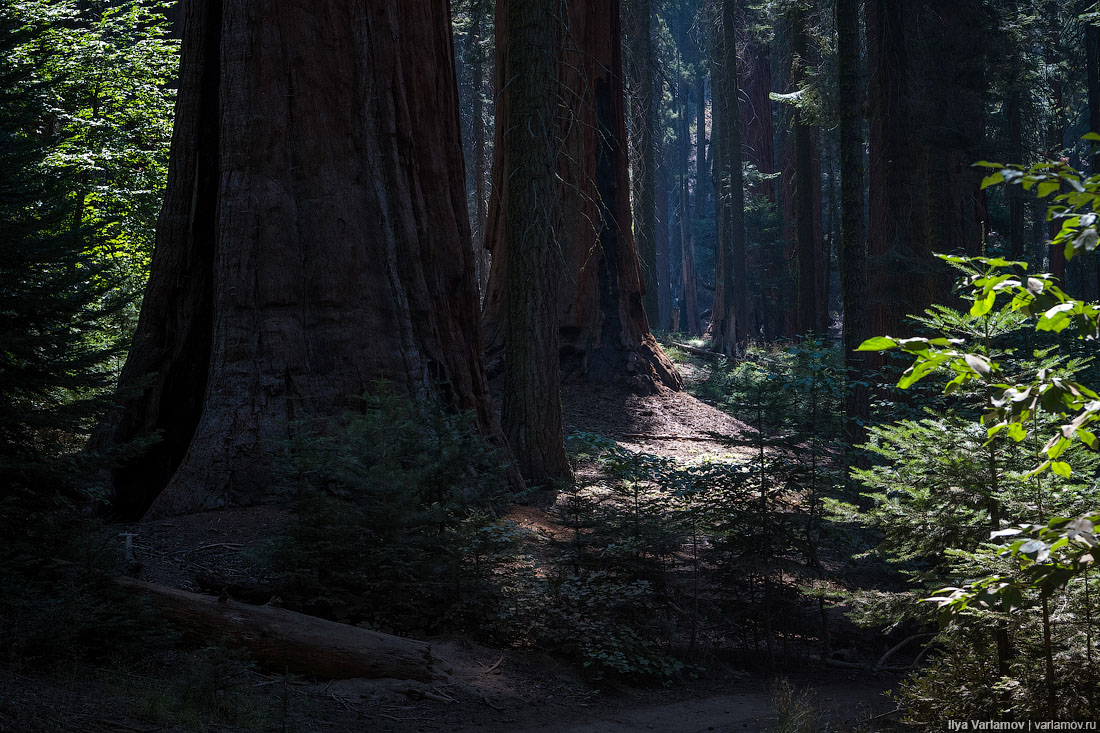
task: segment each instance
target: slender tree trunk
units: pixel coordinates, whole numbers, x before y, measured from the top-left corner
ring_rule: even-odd
[[[659,284],[661,275],[657,261],[656,184],[656,136],[657,102],[652,25],[653,8],[650,0],[630,0],[630,13],[631,21],[628,25],[631,51],[631,111],[632,137],[637,146],[633,179],[636,198],[634,207],[635,231],[645,288],[644,304],[647,316],[651,322],[660,323]]]
[[[837,168],[839,157],[831,141],[826,138],[824,131],[819,128],[820,148],[828,150],[828,168],[827,172],[828,186],[827,194],[828,205],[822,204],[822,212],[828,211],[827,228],[823,217],[822,224],[823,232],[828,231],[821,237],[823,244],[821,290],[818,327],[818,332],[824,335],[831,329],[830,312],[832,293],[833,259],[834,253],[839,253],[839,209],[837,197]]]
[[[1100,28],[1090,22],[1085,25],[1086,49],[1087,90],[1089,113],[1089,128],[1091,132],[1100,132]],[[1100,146],[1094,146],[1094,152],[1090,158],[1091,168],[1090,173],[1095,174],[1100,173]]]
[[[1011,260],[1020,260],[1024,258],[1025,224],[1025,214],[1023,192],[1018,185],[1007,186],[1006,194],[1009,208],[1009,252]],[[1005,108],[1010,162],[1024,164],[1024,159],[1020,96],[1021,92],[1013,83]]]
[[[499,436],[481,365],[477,305],[462,161],[455,72],[447,3],[411,0],[398,10],[389,2],[267,0],[233,3],[215,0],[186,3],[179,93],[168,184],[149,281],[132,350],[121,377],[122,394],[139,392],[97,433],[96,443],[117,445],[160,431],[159,443],[112,477],[121,513],[160,516],[264,500],[272,484],[270,450],[290,434],[294,419],[338,416],[381,378],[419,398],[437,394],[449,405],[474,412],[482,430]]]
[[[715,86],[715,106],[719,108],[718,123],[721,134],[718,196],[722,222],[717,246],[722,247],[720,277],[716,277],[716,296],[711,328],[714,347],[717,352],[732,356],[741,354],[748,337],[747,288],[744,217],[744,200],[738,97],[736,39],[736,1],[723,0],[721,11],[721,25],[717,49],[719,81]]]
[[[813,127],[804,119],[805,115],[802,110],[796,108],[794,130],[795,168],[795,200],[798,286],[797,291],[797,332],[803,336],[815,330],[817,325],[818,289],[818,258],[815,249],[814,222]],[[804,88],[809,82],[807,66],[809,60],[804,11],[795,10],[791,19],[791,35],[794,58],[792,62],[795,71],[792,75],[792,85],[796,90]]]
[[[485,0],[471,0],[472,25],[470,33],[471,56],[473,149],[472,173],[474,180],[474,193],[475,205],[472,225],[475,262],[479,291],[483,298],[487,286],[490,263],[489,253],[485,246],[484,238],[488,199],[486,168],[487,152],[487,140],[484,104],[486,55],[482,46],[484,42],[482,28],[486,13]]]
[[[1086,44],[1087,95],[1088,99],[1090,131],[1100,133],[1100,28],[1090,23],[1085,27]],[[1100,299],[1100,265],[1094,257],[1089,259],[1093,274],[1091,289],[1091,299],[1096,300]],[[1090,174],[1095,175],[1100,173],[1100,145],[1093,143],[1093,155],[1090,158]]]
[[[707,136],[707,104],[705,90],[705,74],[701,71],[696,75],[695,86],[696,116],[697,126],[695,147],[696,159],[696,180],[694,218],[699,219],[705,218],[707,207],[708,193],[713,186],[711,177],[713,150],[708,155]]]
[[[668,332],[671,327],[672,295],[671,278],[671,249],[669,219],[669,172],[667,164],[667,155],[661,155],[661,161],[656,167],[654,184],[655,196],[656,230],[656,255],[658,300],[660,321],[659,328]],[[665,142],[661,141],[660,146],[663,152],[666,148]]]
[[[632,237],[619,0],[587,0],[568,4],[561,40],[557,96],[561,101],[557,172],[562,182],[556,195],[560,202],[559,244],[560,254],[555,270],[561,278],[558,312],[561,378],[603,384],[622,384],[639,393],[653,393],[662,386],[681,390],[681,379],[652,336],[642,301],[643,288],[639,259]],[[487,351],[492,367],[502,362],[507,313],[504,274],[510,252],[503,230],[508,204],[502,196],[504,169],[497,157],[486,234],[494,258],[483,312]],[[496,125],[498,140],[508,125],[499,106]],[[498,91],[509,80],[498,73]]]
[[[690,218],[691,207],[689,203],[688,184],[691,144],[688,117],[688,91],[686,83],[682,90],[683,103],[678,140],[680,151],[679,201],[679,218],[682,246],[682,261],[681,265],[682,287],[681,306],[682,310],[681,327],[685,333],[693,336],[700,334],[698,300],[695,266],[694,240]],[[696,183],[697,199],[698,203],[699,183]],[[698,176],[696,181],[702,181],[705,176]]]
[[[1050,90],[1052,106],[1055,113],[1046,131],[1047,158],[1060,157],[1064,146],[1066,123],[1064,112],[1064,91],[1062,81],[1056,76],[1052,76]],[[1066,259],[1063,247],[1051,246],[1049,250],[1049,270],[1066,288]],[[1048,230],[1049,239],[1053,240],[1060,229],[1060,222],[1051,220]],[[1056,63],[1055,50],[1049,47],[1046,51],[1046,62],[1052,65]]]
[[[863,426],[870,414],[869,395],[867,388],[863,386],[865,365],[862,352],[855,351],[868,336],[867,321],[868,313],[866,263],[867,252],[864,234],[863,91],[860,66],[859,13],[860,0],[836,0],[838,87],[838,107],[840,140],[841,210],[841,236],[840,255],[842,300],[844,313],[843,342],[848,383],[845,398],[847,437],[851,445],[860,443],[864,434]]]
[[[503,149],[497,163],[504,168],[502,197],[506,201],[504,230],[509,253],[504,274],[507,310],[504,340],[505,362],[502,419],[505,434],[516,455],[521,473],[529,482],[537,485],[572,480],[571,468],[565,454],[557,357],[559,348],[557,324],[559,278],[556,271],[560,257],[554,230],[558,221],[556,166],[557,57],[559,20],[559,0],[497,0],[501,77],[507,80],[499,95]]]

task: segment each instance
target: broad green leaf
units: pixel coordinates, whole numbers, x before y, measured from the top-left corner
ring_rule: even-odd
[[[873,337],[864,341],[857,349],[857,351],[879,351],[894,348],[898,345],[897,341],[888,337]]]
[[[1056,474],[1065,478],[1069,478],[1072,473],[1072,469],[1069,463],[1058,461],[1052,461],[1050,466],[1052,471]]]
[[[970,309],[970,315],[974,317],[979,317],[984,315],[992,309],[996,299],[996,291],[990,290],[982,297],[975,300]]]
[[[1043,181],[1038,184],[1036,196],[1039,198],[1043,198],[1053,192],[1057,191],[1060,187],[1060,183],[1056,181]]]
[[[981,183],[981,189],[984,189],[990,186],[998,184],[1006,180],[1002,171],[997,171],[985,177],[984,177]]]

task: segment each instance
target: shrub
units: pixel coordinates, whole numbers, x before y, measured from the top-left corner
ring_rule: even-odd
[[[510,524],[496,519],[497,510],[508,498],[500,456],[477,433],[468,415],[447,412],[438,403],[420,403],[381,387],[377,393],[363,397],[362,410],[324,425],[298,423],[294,437],[282,447],[281,492],[297,520],[264,551],[264,561],[277,580],[285,604],[329,618],[400,632],[475,628],[493,616],[499,599],[495,578],[518,542],[519,532]]]

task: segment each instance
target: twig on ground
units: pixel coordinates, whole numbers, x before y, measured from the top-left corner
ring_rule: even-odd
[[[244,545],[240,543],[234,543],[225,542],[221,543],[214,543],[205,545],[195,548],[180,550],[174,553],[176,556],[222,547],[230,549],[239,549],[244,547]]]
[[[900,707],[896,708],[896,709],[883,713],[876,715],[861,721],[861,724],[869,723],[877,720],[883,718],[900,713],[903,709]]]
[[[506,656],[502,654],[498,660],[492,665],[486,669],[486,674],[490,674],[494,672],[502,663],[505,657]]]

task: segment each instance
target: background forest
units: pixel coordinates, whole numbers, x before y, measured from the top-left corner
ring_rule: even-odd
[[[1100,720],[1094,554],[1100,507],[1096,338],[1100,336],[1100,6],[1048,0],[426,0],[310,3],[305,0],[0,0],[0,584],[0,730],[555,730],[650,703],[634,722],[673,730],[742,725],[726,714],[672,715],[673,703],[762,689],[752,724],[771,731],[942,729],[947,720]],[[411,680],[391,699],[332,685],[360,676]],[[825,709],[822,691],[843,673],[848,711]],[[525,705],[550,705],[551,687],[571,712],[532,718]]]

